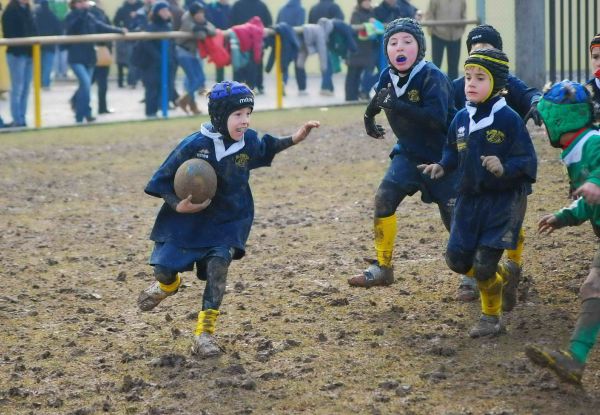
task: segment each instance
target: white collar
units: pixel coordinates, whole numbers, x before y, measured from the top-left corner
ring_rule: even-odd
[[[600,88],[600,79],[596,78],[594,80],[596,85],[598,88],[599,90]]]
[[[400,81],[400,76],[394,73],[390,67],[389,74],[396,93],[396,96],[399,97],[403,95],[408,87],[409,84],[413,77],[426,65],[427,61],[421,60],[417,65],[413,67],[408,77],[408,80],[401,88],[397,86],[399,79]]]
[[[202,124],[200,132],[205,136],[211,138],[213,142],[215,150],[215,156],[217,161],[219,161],[225,157],[229,155],[233,154],[241,150],[245,145],[244,134],[240,140],[234,143],[226,149],[225,148],[222,136],[220,133],[212,131],[208,128],[213,126],[210,124]]]
[[[492,124],[494,120],[494,114],[507,105],[504,97],[502,97],[493,105],[489,115],[476,123],[473,119],[478,107],[467,104],[466,108],[469,114],[470,121],[469,130],[469,134],[470,134],[478,130],[484,129]]]

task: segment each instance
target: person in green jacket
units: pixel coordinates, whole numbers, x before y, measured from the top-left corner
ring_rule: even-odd
[[[539,223],[539,232],[549,234],[555,230],[567,226],[577,226],[589,220],[596,235],[600,238],[600,132],[593,127],[594,116],[591,95],[585,87],[578,83],[566,80],[551,87],[539,102],[538,109],[545,125],[551,145],[562,149],[561,158],[568,172],[572,195],[576,199],[571,205],[556,212],[542,217]],[[589,273],[580,290],[581,306],[580,313],[567,350],[554,350],[538,345],[527,345],[526,354],[534,363],[552,369],[563,381],[580,385],[588,354],[595,344],[600,327],[600,248],[594,256]]]

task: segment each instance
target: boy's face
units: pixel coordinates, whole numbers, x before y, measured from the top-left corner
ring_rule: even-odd
[[[242,138],[245,132],[249,127],[250,118],[253,110],[249,107],[245,107],[235,111],[229,115],[227,122],[227,128],[230,136],[233,140],[238,141]]]
[[[596,71],[600,70],[600,46],[592,48],[591,53],[591,60],[592,72],[594,75]]]
[[[492,83],[489,75],[478,66],[469,65],[465,67],[465,93],[467,100],[475,104],[480,103],[489,98],[492,88]]]
[[[496,49],[491,44],[487,43],[479,42],[481,43],[476,43],[471,46],[471,52],[476,50],[485,49]]]
[[[171,17],[171,13],[169,9],[169,8],[164,7],[166,8],[161,8],[158,12],[158,14],[161,18],[163,20],[169,20]]]
[[[419,50],[419,46],[417,41],[411,34],[404,32],[399,32],[392,35],[389,39],[387,46],[387,55],[389,60],[396,69],[401,72],[406,72],[413,66],[417,58]]]

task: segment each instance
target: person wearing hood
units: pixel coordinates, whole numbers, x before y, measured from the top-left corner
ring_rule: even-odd
[[[140,69],[145,91],[145,115],[149,118],[156,118],[159,107],[159,100],[161,89],[161,40],[144,40],[139,43],[139,54],[142,60],[135,63]],[[170,22],[171,18],[170,8],[167,2],[159,1],[152,6],[149,16],[149,23],[147,27],[147,32],[167,32],[172,30]],[[167,60],[169,63],[169,75],[173,74],[172,67],[175,60],[174,43],[169,41],[168,56]],[[174,84],[169,80],[169,96],[173,97],[173,92],[170,87]]]
[[[75,119],[78,124],[84,121],[91,122],[95,121],[95,117],[92,116],[90,102],[90,92],[94,69],[97,59],[93,43],[76,43],[68,45],[68,61],[73,72],[77,76],[79,83],[78,88],[71,99],[71,103],[75,113]],[[82,35],[98,33],[118,33],[125,34],[127,29],[112,26],[97,19],[93,12],[90,12],[91,3],[87,0],[71,0],[70,5],[71,10],[65,19],[65,27],[67,35]]]
[[[279,23],[284,22],[293,27],[301,26],[305,23],[306,19],[306,11],[301,2],[303,0],[289,0],[282,7],[279,11],[275,22]]]
[[[39,36],[57,36],[62,34],[62,25],[59,19],[49,7],[48,0],[42,0],[39,4],[35,11],[35,19]],[[57,46],[53,44],[54,45],[43,45],[41,60],[42,72],[41,76],[42,88],[47,89],[50,87],[51,81],[51,77],[55,54]]]

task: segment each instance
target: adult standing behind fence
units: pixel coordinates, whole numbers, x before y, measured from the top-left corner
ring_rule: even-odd
[[[7,49],[7,61],[11,78],[11,88],[10,101],[12,121],[8,126],[11,127],[22,127],[26,126],[27,103],[32,75],[32,50],[31,46],[9,46]],[[37,30],[29,2],[29,0],[11,0],[4,12],[2,16],[2,21],[3,33],[5,38],[15,38],[37,36]]]
[[[344,14],[339,5],[333,0],[319,0],[319,2],[311,7],[309,11],[308,20],[308,24],[317,24],[318,20],[323,17],[330,19],[334,19],[344,20]]]
[[[260,0],[237,0],[232,6],[230,14],[230,23],[232,26],[247,23],[253,16],[258,16],[261,20],[265,28],[273,25],[273,21],[272,16],[266,4]],[[255,95],[259,95],[264,93],[262,52],[258,63],[255,63],[253,59],[250,59],[245,72],[250,79],[256,80],[256,88]]]
[[[35,19],[39,37],[40,36],[57,36],[62,34],[62,23],[50,8],[48,0],[41,0],[35,11]],[[51,78],[55,54],[57,48],[56,44],[42,45],[41,64],[42,68],[41,75],[41,81],[43,89],[49,89],[51,82]]]
[[[81,123],[85,120],[89,122],[95,121],[91,114],[90,97],[90,93],[92,78],[96,61],[96,53],[93,43],[74,43],[68,45],[68,61],[73,72],[77,78],[79,83],[78,88],[71,100],[72,106],[75,112],[75,119],[77,123]],[[123,29],[112,26],[100,21],[89,10],[91,6],[89,0],[71,0],[69,6],[71,10],[66,17],[65,21],[66,35],[84,35],[98,33],[126,33],[128,29]]]
[[[408,1],[406,0],[383,0],[379,5],[374,8],[374,12],[375,18],[383,23],[388,23],[398,18],[408,17],[411,18],[415,18],[419,17],[419,10]]]
[[[206,5],[206,14],[207,20],[213,24],[217,29],[226,30],[230,28],[230,20],[229,18],[231,7],[228,0],[215,0]],[[220,67],[216,66],[216,82],[218,83],[224,80],[224,67]]]
[[[450,80],[458,79],[458,69],[461,46],[461,39],[465,29],[465,24],[462,25],[432,26],[428,29],[432,39],[432,61],[436,66],[441,67],[444,51],[446,48],[448,68],[447,73]],[[429,8],[426,15],[428,20],[434,21],[439,20],[464,20],[466,17],[466,0],[430,0]]]
[[[97,51],[97,58],[101,56],[103,57],[102,61],[97,60],[92,79],[92,83],[97,83],[98,114],[109,114],[114,112],[114,110],[108,107],[107,102],[108,78],[111,64],[113,60],[112,55],[112,42],[101,42],[96,45]],[[95,0],[95,2],[90,2],[91,6],[90,11],[100,21],[110,26],[110,20],[109,18],[101,7],[100,0]],[[103,55],[98,51],[103,51]]]
[[[356,101],[359,97],[359,90],[361,86],[361,76],[365,76],[370,77],[376,62],[374,50],[376,50],[377,44],[371,39],[360,39],[356,34],[357,46],[357,51],[349,54],[346,61],[348,66],[345,84],[345,97],[346,101]],[[351,16],[350,24],[355,25],[373,22],[374,18],[373,10],[371,6],[371,0],[357,0],[357,4]],[[368,88],[372,87],[372,83]]]
[[[117,41],[115,45],[115,52],[118,74],[117,82],[119,88],[123,88],[125,81],[125,68],[127,68],[127,84],[130,88],[134,88],[138,80],[138,75],[134,66],[130,64],[131,52],[134,43],[130,41]],[[125,0],[121,6],[117,11],[113,20],[114,26],[126,28],[129,31],[134,31],[136,28],[136,11],[144,6],[140,0]]]

